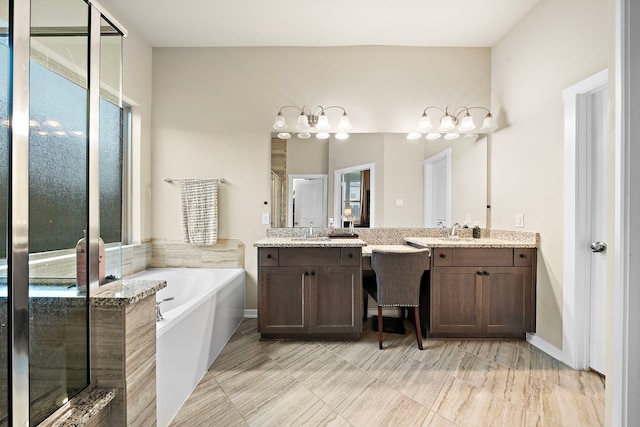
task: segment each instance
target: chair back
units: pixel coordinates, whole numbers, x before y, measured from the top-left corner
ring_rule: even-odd
[[[373,249],[372,254],[372,267],[376,274],[377,288],[377,302],[379,306],[419,306],[420,281],[424,271],[428,268],[430,251],[426,248],[409,251],[396,252]]]

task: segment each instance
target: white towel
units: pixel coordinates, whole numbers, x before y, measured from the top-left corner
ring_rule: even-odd
[[[182,225],[182,233],[183,241],[195,245],[209,245],[217,243],[218,223],[218,183],[217,179],[184,179],[180,181]]]

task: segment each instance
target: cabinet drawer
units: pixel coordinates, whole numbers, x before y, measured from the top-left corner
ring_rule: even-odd
[[[362,257],[360,248],[341,248],[341,266],[360,266],[361,258]]]
[[[278,266],[278,248],[259,248],[259,266]]]
[[[514,266],[533,266],[534,253],[535,249],[525,248],[514,248]]]
[[[513,248],[454,248],[452,254],[452,262],[454,266],[482,266],[486,267],[495,266],[513,266]]]
[[[335,266],[340,265],[341,259],[341,252],[340,248],[279,248],[279,266]]]
[[[439,267],[452,266],[453,256],[452,257],[453,249],[451,248],[435,248],[433,258],[433,265]]]

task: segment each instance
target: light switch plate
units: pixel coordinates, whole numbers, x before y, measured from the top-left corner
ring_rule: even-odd
[[[523,213],[517,213],[516,216],[516,227],[524,227],[524,217]]]
[[[262,213],[262,225],[269,225],[270,223],[270,214],[268,213]]]
[[[403,199],[396,199],[395,201],[395,205],[398,207],[400,207],[404,206],[404,202]]]

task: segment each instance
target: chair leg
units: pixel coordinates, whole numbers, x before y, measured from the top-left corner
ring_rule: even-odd
[[[365,321],[367,320],[368,308],[368,302],[369,296],[368,292],[364,291],[364,287],[363,289],[363,320]]]
[[[414,307],[413,309],[415,316],[415,324],[416,336],[418,344],[419,349],[423,351],[422,338],[420,323],[420,320],[419,311],[418,307]]]
[[[383,348],[383,325],[382,308],[379,304],[378,306],[378,333],[379,349],[382,350]]]

